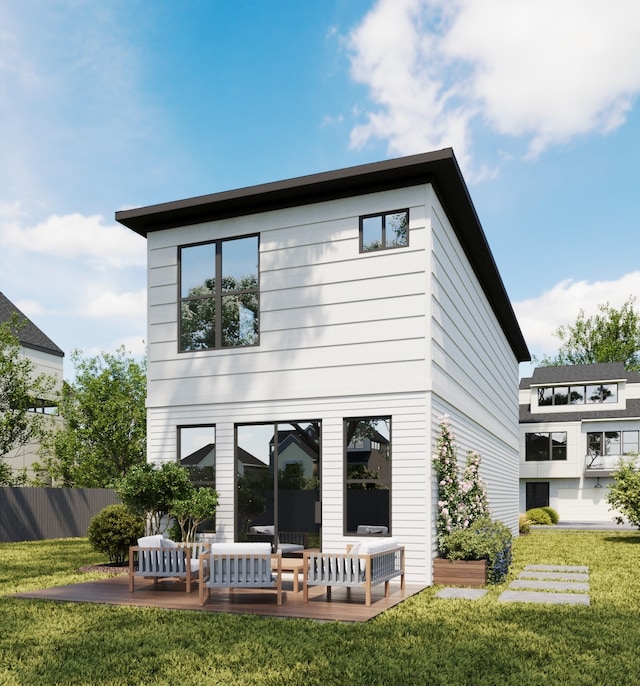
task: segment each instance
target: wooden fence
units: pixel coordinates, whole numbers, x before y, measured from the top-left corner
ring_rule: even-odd
[[[108,505],[119,502],[115,492],[110,489],[42,488],[29,487],[0,487],[0,542],[10,542],[86,536],[88,526],[91,519],[95,514]]]

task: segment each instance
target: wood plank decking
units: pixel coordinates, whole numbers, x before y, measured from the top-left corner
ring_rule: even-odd
[[[222,613],[247,614],[276,617],[305,618],[326,621],[359,622],[367,621],[422,590],[423,586],[407,584],[403,595],[399,583],[390,582],[390,597],[384,598],[384,583],[373,588],[371,607],[364,606],[364,589],[333,588],[328,600],[325,587],[309,587],[309,603],[303,603],[301,589],[296,594],[293,590],[293,580],[283,579],[284,601],[281,606],[276,606],[276,597],[272,590],[214,590],[204,606],[199,606],[197,584],[193,584],[191,593],[186,594],[184,581],[163,580],[156,585],[150,580],[137,580],[135,592],[129,593],[127,575],[15,594],[19,598],[92,603]]]

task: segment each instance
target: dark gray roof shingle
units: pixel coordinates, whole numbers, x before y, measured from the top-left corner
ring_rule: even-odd
[[[13,313],[17,313],[21,319],[25,321],[25,325],[19,332],[19,338],[20,342],[23,347],[44,352],[61,357],[64,357],[64,352],[2,293],[0,291],[0,322],[5,322],[9,321]]]
[[[569,384],[613,381],[623,379],[629,382],[640,383],[640,373],[635,371],[626,371],[622,362],[581,365],[575,365],[536,367],[531,377],[521,379],[520,384],[521,389],[539,385],[568,383]]]
[[[580,409],[563,412],[545,412],[532,414],[530,408],[530,404],[523,404],[519,406],[519,423],[539,423],[564,422],[605,419],[617,419],[640,418],[640,399],[628,399],[626,403],[626,408],[622,410],[608,409],[597,410],[591,409],[594,405],[573,406]]]

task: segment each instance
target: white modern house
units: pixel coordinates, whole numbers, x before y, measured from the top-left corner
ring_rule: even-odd
[[[435,485],[430,459],[441,415],[449,415],[462,462],[468,449],[479,450],[493,516],[518,531],[518,364],[530,356],[452,149],[444,150],[115,213],[118,221],[148,239],[148,457],[155,462],[183,459],[199,446],[215,444],[215,484],[220,496],[214,536],[223,541],[242,540],[250,523],[270,521],[278,530],[310,533],[324,551],[342,551],[361,525],[377,527],[406,546],[407,581],[429,584],[435,545]],[[279,438],[293,436],[305,477],[294,489],[282,475]],[[264,464],[259,477],[251,477],[239,456],[250,454]],[[348,447],[366,446],[376,454],[360,460],[348,459]]]
[[[558,511],[562,522],[612,522],[614,515],[606,501],[608,489],[612,482],[611,476],[622,456],[638,454],[640,443],[640,373],[625,370],[622,363],[540,367],[535,369],[531,377],[522,379],[520,385],[520,507],[522,512],[533,507],[550,506]]]
[[[4,294],[0,292],[0,322],[8,322],[15,313],[24,324],[18,335],[21,346],[21,354],[30,360],[33,365],[33,372],[34,376],[45,374],[56,379],[57,384],[61,386],[63,379],[63,364],[64,352],[39,328],[10,301]],[[36,477],[31,467],[39,458],[38,454],[39,444],[32,442],[13,450],[3,457],[4,461],[9,465],[14,473],[26,472],[29,477]],[[51,399],[35,398],[30,410],[37,413],[57,415],[57,407]]]

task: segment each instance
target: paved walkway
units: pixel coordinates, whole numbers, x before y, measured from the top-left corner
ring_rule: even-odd
[[[590,605],[589,588],[589,572],[587,566],[548,565],[528,565],[498,598],[498,602],[517,602],[563,604]],[[441,590],[435,596],[439,598],[460,598],[472,600],[481,598],[487,593],[487,589],[448,587]]]

